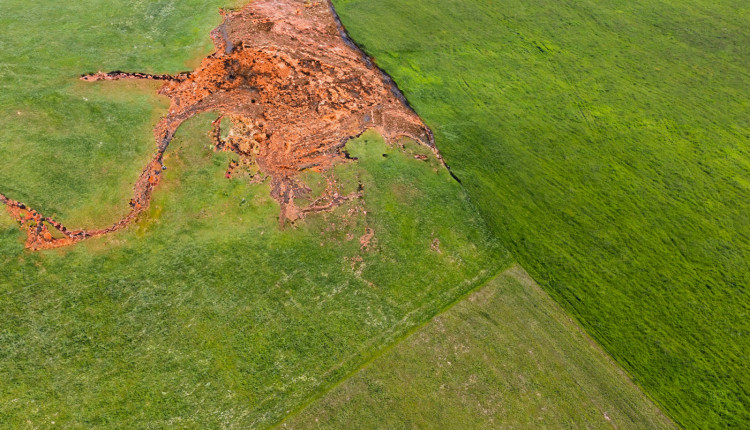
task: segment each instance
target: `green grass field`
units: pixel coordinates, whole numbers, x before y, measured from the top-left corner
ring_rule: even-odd
[[[746,363],[750,352],[750,268],[750,7],[741,1],[652,0],[596,2],[449,0],[334,0],[348,31],[395,79],[420,114],[435,131],[439,148],[484,217],[521,264],[613,355],[680,425],[690,428],[742,428],[750,425],[750,375]]]
[[[750,420],[750,378],[745,362],[750,353],[750,269],[750,103],[750,13],[746,5],[732,1],[533,2],[472,0],[335,0],[349,32],[392,75],[436,134],[438,145],[463,187],[433,160],[415,161],[413,144],[403,151],[388,147],[372,132],[347,145],[359,162],[338,166],[333,173],[350,187],[365,185],[364,214],[346,217],[350,205],[279,231],[277,206],[264,184],[222,177],[230,156],[209,151],[210,114],[194,118],[181,128],[166,157],[167,170],[149,212],[127,230],[61,250],[35,253],[24,250],[22,233],[4,211],[0,212],[0,425],[15,428],[183,428],[251,428],[271,426],[326,393],[376,355],[517,260],[681,426],[692,428],[746,427]],[[69,2],[0,1],[0,191],[74,227],[105,227],[125,213],[135,179],[154,150],[152,127],[167,107],[152,84],[127,82],[81,83],[77,76],[102,69],[170,73],[191,69],[211,48],[208,32],[221,21],[217,7],[243,4],[234,0],[88,0]],[[666,423],[595,348],[584,352],[594,360],[552,360],[548,345],[539,345],[547,358],[529,370],[526,356],[502,356],[508,362],[472,361],[466,365],[518,367],[538,379],[540,390],[563,390],[571,396],[543,397],[533,410],[497,409],[495,416],[527,422],[540,414],[550,427],[602,424],[601,406],[624,426]],[[558,329],[568,358],[583,340],[539,292],[502,277],[500,301],[553,325],[529,333],[539,343]],[[421,376],[427,384],[458,384],[471,368],[430,378],[420,366],[373,374],[382,360],[395,360],[408,343],[395,347],[338,388],[361,394],[361,382]],[[418,406],[425,413],[401,419],[416,423],[440,408],[455,419],[475,420],[459,412],[460,398],[447,405],[423,392]],[[472,395],[501,382],[501,375],[488,373]],[[362,251],[358,239],[370,227],[376,232],[370,248]],[[302,414],[322,413],[338,390]],[[472,340],[493,334],[483,329],[459,331]],[[511,350],[523,347],[510,339],[494,339]],[[402,397],[402,386],[395,385],[382,396]],[[585,382],[579,389],[564,384],[578,376]],[[510,330],[521,330],[518,320],[504,320]],[[352,406],[366,407],[368,399],[356,397]],[[362,415],[364,424],[381,417]]]
[[[250,185],[247,178],[224,179],[228,155],[210,152],[207,131],[211,117],[205,115],[190,122],[165,159],[170,168],[147,216],[126,231],[60,251],[33,253],[22,250],[20,231],[5,219],[0,237],[0,311],[0,422],[11,427],[49,427],[53,421],[66,428],[156,427],[207,428],[256,428],[273,424],[316,393],[347,375],[369,357],[509,264],[508,254],[491,239],[457,183],[435,161],[421,162],[397,149],[388,147],[372,132],[349,144],[348,150],[361,161],[337,167],[335,174],[342,181],[365,186],[364,215],[346,218],[347,207],[308,220],[296,228],[278,230],[278,204],[269,196],[266,184]],[[369,250],[361,250],[358,239],[368,226],[376,232]],[[430,250],[433,239],[440,239],[440,253]]]
[[[121,82],[106,86],[92,86],[76,80],[81,74],[103,70],[140,70],[174,72],[191,69],[185,64],[210,52],[211,44],[206,34],[221,21],[217,9],[229,1],[183,1],[178,8],[173,2],[132,1],[128,2],[87,0],[75,3],[43,2],[28,3],[16,0],[5,0],[0,3],[0,152],[0,191],[18,200],[32,202],[44,213],[57,215],[73,224],[111,224],[127,211],[127,202],[132,194],[132,185],[154,149],[152,127],[164,109],[157,111],[155,105],[168,106],[168,100],[157,100],[153,84]]]
[[[624,374],[612,361],[519,266],[506,271],[398,344],[299,414],[290,418],[280,427],[291,429],[412,429],[502,428],[641,429],[675,428],[669,421]]]

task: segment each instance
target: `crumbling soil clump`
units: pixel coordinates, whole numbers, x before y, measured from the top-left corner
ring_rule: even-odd
[[[79,230],[71,232],[47,217],[27,230],[29,237],[28,246],[35,249],[56,247],[123,228],[149,205],[152,192],[161,177],[163,156],[178,127],[187,119],[202,112],[217,111],[221,116],[214,122],[211,134],[216,151],[233,151],[241,161],[231,166],[226,175],[239,166],[252,164],[270,180],[271,196],[281,204],[279,223],[293,222],[307,214],[330,209],[348,200],[362,196],[360,191],[342,196],[331,183],[324,193],[304,207],[298,207],[295,201],[309,196],[309,189],[297,179],[300,173],[307,170],[322,172],[345,159],[342,148],[349,139],[373,127],[390,143],[405,136],[432,148],[438,158],[431,132],[408,104],[388,76],[350,41],[328,1],[278,0],[256,0],[240,10],[231,12],[221,11],[224,22],[210,33],[216,51],[204,59],[196,71],[174,75],[115,72],[86,75],[81,80],[151,79],[165,81],[159,92],[171,99],[169,111],[154,128],[157,152],[136,183],[130,213],[110,228],[96,231]],[[45,222],[59,230],[65,238],[47,238]],[[222,139],[221,118],[228,118],[231,125],[226,138]],[[4,202],[11,212],[21,210],[19,205],[3,196]]]

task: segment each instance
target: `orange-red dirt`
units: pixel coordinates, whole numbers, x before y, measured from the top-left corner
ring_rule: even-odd
[[[297,0],[256,0],[240,10],[232,12],[221,11],[224,22],[210,33],[216,51],[204,59],[196,71],[174,75],[153,75],[141,73],[103,72],[82,76],[83,81],[130,79],[151,79],[165,81],[159,92],[171,99],[169,111],[154,128],[157,151],[136,182],[130,212],[113,226],[99,230],[70,230],[56,222],[1,194],[0,200],[27,232],[27,247],[33,249],[55,248],[122,229],[149,206],[151,196],[161,177],[163,155],[179,126],[190,117],[205,111],[218,111],[221,115],[213,124],[212,136],[216,150],[230,151],[238,154],[241,162],[230,166],[227,176],[240,164],[255,164],[262,174],[270,178],[271,196],[280,203],[279,223],[293,222],[309,213],[332,209],[343,202],[361,196],[361,191],[341,196],[331,180],[325,192],[306,207],[298,207],[294,199],[309,197],[309,190],[297,178],[305,170],[324,171],[345,158],[342,149],[347,141],[369,129],[375,129],[390,143],[405,136],[430,147],[440,159],[430,130],[410,107],[393,82],[348,38],[330,2]],[[223,116],[229,118],[231,123],[227,138],[222,140],[220,124]],[[51,237],[48,225],[62,233],[62,238]]]

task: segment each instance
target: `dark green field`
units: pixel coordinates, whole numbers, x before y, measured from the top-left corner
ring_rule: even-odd
[[[436,134],[438,146],[486,220],[519,261],[615,357],[679,424],[691,428],[742,428],[750,425],[750,296],[750,8],[746,1],[648,0],[595,2],[443,0],[334,0],[349,32],[394,78]]]

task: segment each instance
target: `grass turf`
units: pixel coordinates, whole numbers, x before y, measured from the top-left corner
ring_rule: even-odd
[[[750,351],[749,305],[750,262],[750,104],[750,10],[745,3],[726,0],[713,2],[662,0],[557,2],[546,0],[494,2],[479,0],[334,0],[348,31],[400,85],[407,97],[436,133],[438,146],[485,218],[520,262],[588,330],[681,425],[690,428],[740,428],[750,426],[750,374],[745,363]]]
[[[18,228],[5,221],[0,236],[0,370],[0,421],[14,428],[59,425],[69,428],[143,427],[224,428],[266,427],[357,367],[371,355],[422,322],[509,263],[508,254],[492,240],[459,186],[434,158],[426,163],[408,155],[419,148],[398,149],[386,146],[379,136],[370,132],[346,147],[360,161],[337,167],[334,174],[349,187],[365,186],[364,214],[348,216],[349,205],[334,212],[311,217],[296,228],[278,229],[278,204],[270,198],[266,184],[251,185],[246,178],[224,179],[228,154],[213,154],[207,134],[211,117],[206,115],[190,122],[166,157],[169,170],[147,215],[126,231],[62,250],[33,253],[22,250]],[[368,226],[376,234],[365,251],[358,240]],[[435,238],[440,241],[440,253],[430,249]]]
[[[674,428],[672,424],[614,363],[519,266],[506,271],[434,319],[299,414],[286,421],[280,428],[297,429],[321,428],[402,429],[510,428],[635,429]]]
[[[0,3],[0,143],[0,181],[2,192],[18,200],[33,204],[45,214],[56,214],[74,224],[107,226],[125,214],[133,183],[154,149],[152,127],[161,113],[156,111],[155,104],[165,108],[167,101],[156,97],[154,84],[125,82],[104,86],[88,85],[77,80],[80,75],[101,70],[120,70],[175,72],[192,69],[185,63],[210,51],[211,45],[207,33],[220,22],[217,6],[228,5],[228,1],[186,1],[177,6],[171,1],[135,1],[27,2],[8,0]]]

